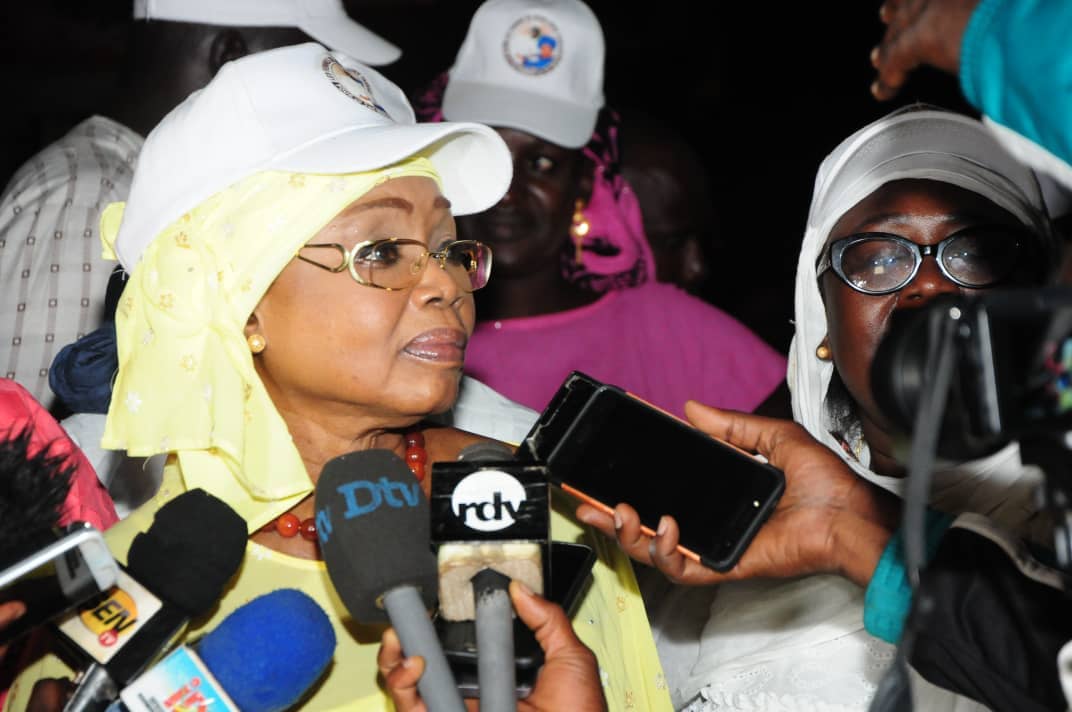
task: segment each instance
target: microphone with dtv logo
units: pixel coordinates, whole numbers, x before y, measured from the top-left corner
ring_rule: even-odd
[[[425,661],[425,669],[417,686],[430,712],[464,712],[465,708],[428,612],[436,607],[436,561],[429,544],[429,503],[413,474],[403,461],[390,450],[376,449],[345,454],[326,463],[315,488],[316,523],[321,552],[333,585],[350,614],[360,623],[390,622],[396,630],[405,656],[421,655]]]

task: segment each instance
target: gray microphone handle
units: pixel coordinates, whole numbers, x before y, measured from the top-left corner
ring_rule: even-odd
[[[472,577],[475,600],[475,623],[478,657],[478,671],[480,691],[480,712],[517,712],[516,674],[513,620],[513,608],[508,591],[510,578],[487,567]]]
[[[418,690],[430,712],[467,712],[433,625],[419,593],[415,587],[407,585],[392,589],[383,595],[383,602],[392,626],[396,629],[405,656],[421,655],[425,662],[425,669],[418,683]]]
[[[93,662],[83,673],[73,694],[64,707],[62,712],[100,712],[106,709],[119,695],[119,688],[104,666]]]

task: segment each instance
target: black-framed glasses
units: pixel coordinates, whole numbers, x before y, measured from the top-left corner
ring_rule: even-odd
[[[970,288],[987,288],[1009,280],[1021,265],[1032,243],[1028,236],[1007,228],[989,227],[984,228],[972,227],[954,233],[935,245],[921,245],[898,235],[879,232],[865,232],[841,238],[829,244],[817,264],[817,276],[821,277],[830,268],[849,286],[859,292],[872,295],[888,294],[904,288],[917,274],[924,257],[933,255],[943,276],[960,286]]]
[[[350,249],[338,243],[314,243],[301,246],[296,256],[301,260],[332,272],[341,272],[348,269],[352,277],[358,284],[391,291],[407,289],[417,284],[430,258],[436,260],[442,269],[449,274],[463,291],[472,292],[484,287],[489,279],[492,262],[491,248],[477,241],[469,240],[451,241],[438,251],[429,251],[424,243],[412,239],[388,238],[361,242]],[[331,264],[322,263],[305,256],[301,251],[310,250],[330,250],[337,253],[338,261]]]

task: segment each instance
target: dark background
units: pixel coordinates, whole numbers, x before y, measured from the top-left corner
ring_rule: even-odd
[[[867,90],[874,75],[867,56],[884,31],[878,19],[879,0],[847,3],[707,3],[666,0],[654,3],[588,0],[603,25],[607,43],[606,97],[627,121],[630,110],[641,110],[677,127],[702,157],[712,176],[722,250],[705,297],[747,324],[777,348],[787,351],[791,334],[793,276],[816,167],[825,155],[844,137],[867,122],[907,102],[926,101],[976,114],[962,99],[955,79],[925,69],[915,75],[897,101],[880,105]],[[0,179],[2,184],[22,162],[91,113],[107,114],[117,66],[124,52],[124,28],[132,0],[38,0],[34,3],[5,3],[0,24],[0,75],[3,85]],[[450,66],[479,0],[346,0],[351,16],[402,48],[402,58],[381,71],[409,92]]]

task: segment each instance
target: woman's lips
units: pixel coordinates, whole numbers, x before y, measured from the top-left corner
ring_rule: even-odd
[[[429,330],[417,336],[406,345],[404,352],[412,356],[425,360],[443,363],[455,364],[463,362],[467,340],[466,334],[458,330],[446,328]]]

